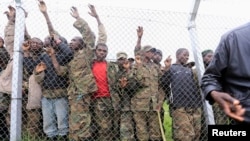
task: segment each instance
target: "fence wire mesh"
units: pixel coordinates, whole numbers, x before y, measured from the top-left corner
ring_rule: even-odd
[[[175,140],[179,138],[183,140],[207,140],[207,127],[206,119],[208,115],[204,114],[204,108],[195,66],[202,61],[195,62],[194,66],[184,66],[176,65],[175,61],[181,61],[176,58],[179,54],[190,56],[188,62],[194,61],[190,38],[188,32],[188,23],[189,13],[177,12],[102,6],[94,5],[98,15],[105,29],[96,22],[96,18],[87,13],[92,10],[86,4],[71,5],[70,1],[56,5],[51,5],[51,1],[46,1],[47,11],[50,21],[46,20],[46,14],[41,12],[36,2],[26,4],[28,15],[25,19],[26,30],[21,33],[26,35],[22,47],[22,57],[23,65],[18,65],[18,69],[23,70],[22,81],[22,90],[16,92],[21,94],[22,107],[21,124],[22,140],[102,140],[163,140],[163,136],[168,140]],[[6,19],[1,19],[0,62],[1,77],[0,110],[0,140],[10,140],[10,125],[11,109],[10,104],[12,100],[11,95],[15,91],[11,89],[11,84],[19,81],[12,80],[14,39],[19,41],[14,36],[16,18],[11,18],[11,8],[6,4],[1,6],[9,12]],[[197,15],[196,28],[199,44],[199,50],[209,49],[214,50],[217,46],[221,35],[231,29],[249,20],[248,19],[227,17],[220,17],[213,15]],[[230,124],[230,120],[222,112],[217,105],[213,105],[213,112],[215,119],[215,124]],[[152,48],[160,49],[158,56],[160,60],[157,65],[147,60],[158,53],[151,54]],[[172,59],[172,64],[169,70],[164,70],[164,61],[170,54]],[[78,10],[79,15],[83,20],[71,16],[70,12],[74,13],[71,6],[75,6]],[[135,52],[135,47],[140,39],[141,51]],[[56,35],[49,33],[48,26],[54,27]],[[141,38],[139,36],[138,26],[143,27],[143,33]],[[132,64],[128,65],[128,58],[134,59]],[[160,121],[163,125],[163,134],[160,129]],[[103,57],[109,63],[103,63]],[[93,61],[94,56],[97,60]]]

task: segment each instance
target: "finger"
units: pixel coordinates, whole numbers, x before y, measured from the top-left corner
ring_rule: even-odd
[[[237,105],[235,106],[236,112],[236,114],[239,116],[243,116],[244,115],[246,110],[244,109],[246,108],[242,108],[242,105]]]
[[[72,9],[75,11],[77,11],[77,8],[74,6],[72,6]]]
[[[224,96],[223,99],[231,104],[235,106],[240,104],[240,101],[234,98],[228,94]]]
[[[8,7],[10,11],[15,11],[15,8],[13,6],[9,5]]]
[[[94,6],[90,4],[88,4],[88,7],[91,9],[93,9]]]
[[[244,117],[238,115],[234,113],[231,113],[231,112],[227,114],[228,116],[234,119],[242,122],[243,120],[244,122]]]

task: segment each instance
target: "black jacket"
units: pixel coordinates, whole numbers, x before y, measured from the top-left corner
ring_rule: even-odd
[[[250,23],[246,23],[248,24],[243,25],[228,32],[222,36],[218,46],[215,51],[213,59],[207,68],[202,78],[201,85],[205,97],[209,102],[211,104],[214,102],[209,93],[214,90],[224,92],[226,92],[230,94],[234,97],[240,100],[241,104],[245,107],[250,107]]]
[[[24,57],[23,62],[23,64],[29,74],[32,74],[37,64],[38,64],[42,61],[46,64],[47,68],[45,71],[45,77],[42,84],[42,87],[46,89],[52,89],[67,88],[68,84],[68,78],[64,76],[59,76],[57,75],[55,70],[51,59],[49,55],[45,53],[43,54],[41,54],[38,59],[34,61],[32,58],[33,57]],[[58,50],[56,54],[56,58],[59,64],[59,65],[63,66],[67,64],[73,57],[73,53],[69,47],[64,43],[60,43],[58,46]]]
[[[197,108],[202,106],[202,101],[201,96],[199,92],[198,86],[194,78],[194,76],[193,72],[190,68],[182,66],[181,64],[172,64],[172,65],[168,71],[164,73],[164,74],[160,80],[160,83],[164,90],[166,94],[170,94],[171,95],[167,96],[170,100],[170,105],[173,107],[177,108],[184,107]],[[169,88],[170,86],[171,92],[171,93],[168,92]]]

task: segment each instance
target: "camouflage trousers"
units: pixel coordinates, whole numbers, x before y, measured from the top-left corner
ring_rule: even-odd
[[[228,125],[230,123],[229,119],[222,109],[221,109],[217,103],[214,103],[212,106],[214,114],[214,116],[215,124],[226,125]]]
[[[78,94],[80,95],[75,95],[69,96],[70,113],[69,114],[69,136],[70,140],[79,141],[86,139],[91,137],[91,115],[90,111],[91,95],[86,95]]]
[[[172,109],[172,113],[171,113],[173,124],[172,122],[173,130],[173,139],[176,141],[199,141],[201,129],[201,108],[175,108],[177,109]]]
[[[136,132],[135,134],[138,140],[141,141],[148,141],[149,139],[152,140],[157,141],[161,141],[162,139],[160,128],[160,126],[157,113],[156,111],[134,111],[133,114],[133,116],[136,128]]]
[[[123,141],[133,141],[135,140],[134,129],[133,115],[132,111],[121,111],[120,127],[120,140]]]
[[[39,109],[35,109],[27,110],[27,127],[26,129],[30,137],[31,138],[35,140],[35,139],[38,140],[42,137],[45,136],[43,132],[43,128],[42,124],[43,126],[42,117],[42,112],[40,108]]]
[[[117,132],[115,132],[115,130],[118,131],[119,133],[119,129],[114,128],[114,123],[117,123],[117,113],[114,112],[114,110],[112,110],[111,98],[98,98],[94,99],[92,104],[93,106],[92,112],[93,122],[92,126],[93,132],[94,133],[93,136],[94,136],[96,141],[112,141],[114,140],[114,136],[117,135]]]

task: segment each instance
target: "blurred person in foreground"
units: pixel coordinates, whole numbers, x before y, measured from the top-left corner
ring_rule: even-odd
[[[213,58],[211,62],[206,69],[202,79],[201,87],[205,96],[206,100],[208,100],[210,104],[218,103],[227,116],[228,116],[235,121],[231,124],[250,124],[250,96],[249,86],[250,80],[250,67],[249,62],[250,58],[249,56],[250,48],[249,50],[250,42],[250,37],[248,36],[250,32],[250,23],[247,23],[229,31],[222,36],[220,41],[215,51]]]

